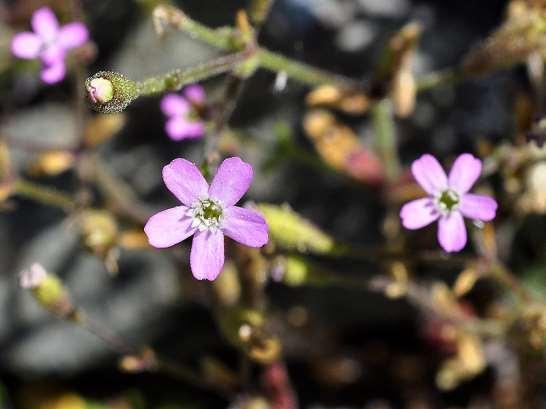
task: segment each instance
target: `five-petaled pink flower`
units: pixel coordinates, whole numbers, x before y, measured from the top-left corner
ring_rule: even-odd
[[[467,240],[467,235],[463,217],[485,222],[493,219],[496,215],[497,203],[493,198],[485,196],[468,193],[481,174],[482,162],[470,154],[466,153],[459,156],[454,163],[448,177],[436,158],[428,154],[423,155],[413,163],[411,169],[414,177],[421,187],[428,193],[427,197],[412,201],[404,205],[400,212],[403,226],[409,229],[418,229],[438,220],[438,240],[443,249],[448,252],[455,252],[463,249]]]
[[[263,217],[254,210],[235,206],[251,185],[253,174],[253,167],[236,156],[224,160],[218,169],[210,187],[196,165],[182,158],[176,159],[163,168],[163,180],[168,189],[181,201],[182,205],[162,211],[152,216],[145,225],[144,230],[151,245],[157,248],[164,248],[172,246],[194,234],[190,257],[191,270],[195,278],[213,280],[217,278],[224,264],[224,235],[242,244],[252,247],[260,247],[268,243],[268,227]]]
[[[185,139],[194,139],[201,138],[205,132],[205,126],[203,122],[199,117],[199,111],[203,108],[205,101],[205,93],[203,88],[198,85],[190,85],[184,89],[183,96],[175,93],[168,94],[162,98],[160,105],[162,111],[168,119],[165,125],[165,130],[167,134],[172,140],[179,141]]]
[[[64,61],[67,50],[83,45],[88,39],[88,31],[85,25],[79,22],[73,22],[60,27],[56,17],[50,8],[46,7],[42,7],[35,11],[32,17],[31,24],[34,32],[22,32],[15,35],[12,40],[11,45],[12,53],[17,57],[24,59],[31,59],[40,58],[42,62],[41,78],[45,83],[52,84],[60,81],[64,78],[66,70]]]

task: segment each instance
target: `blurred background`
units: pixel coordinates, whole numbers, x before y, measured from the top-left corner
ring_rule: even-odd
[[[141,229],[148,215],[176,204],[161,180],[161,167],[178,156],[202,162],[204,140],[172,141],[165,133],[159,95],[138,99],[121,114],[96,114],[86,105],[84,79],[100,70],[114,70],[136,80],[201,63],[221,52],[172,27],[159,37],[153,25],[152,11],[163,2],[152,0],[4,0],[0,2],[0,198],[0,409],[159,408],[411,408],[546,408],[546,308],[546,150],[537,143],[543,137],[543,54],[546,49],[546,6],[541,1],[373,0],[276,0],[259,33],[258,44],[297,60],[360,81],[355,104],[322,96],[325,91],[275,73],[259,70],[244,82],[227,126],[217,136],[221,156],[236,154],[254,166],[254,182],[246,198],[263,210],[272,230],[272,243],[262,251],[250,251],[228,244],[225,271],[215,284],[193,280],[188,266],[189,244],[162,251],[148,247]],[[447,167],[460,152],[471,152],[484,160],[484,180],[479,189],[496,197],[500,207],[495,222],[483,228],[469,225],[471,242],[460,255],[448,256],[439,251],[434,228],[405,233],[397,215],[402,204],[420,193],[407,170],[412,161],[429,151]],[[29,30],[32,13],[44,4],[52,8],[61,22],[84,21],[90,31],[89,43],[69,53],[67,78],[54,86],[41,83],[38,61],[16,59],[9,50],[14,33]],[[37,261],[60,278],[74,302],[97,322],[89,327],[60,319],[37,303],[31,292],[19,288],[18,273]],[[234,26],[237,13],[252,2],[240,0],[180,0],[169,3],[210,27]],[[223,75],[202,82],[211,106],[222,99],[230,79]],[[348,151],[358,153],[354,162],[338,162]],[[411,77],[395,89],[401,71]],[[398,63],[385,63],[385,55],[398,57]],[[397,48],[396,41],[408,40],[408,47]]]

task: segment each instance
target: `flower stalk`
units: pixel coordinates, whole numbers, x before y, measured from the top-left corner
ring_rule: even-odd
[[[176,29],[188,33],[191,37],[204,42],[220,50],[233,51],[240,51],[248,46],[247,42],[242,40],[239,31],[229,27],[225,27],[217,29],[212,29],[188,17],[182,10],[169,6],[162,5],[157,7],[154,12],[156,27],[165,23]],[[344,86],[350,85],[356,87],[360,85],[351,80],[297,61],[268,50],[259,46],[256,53],[259,67],[275,72],[285,72],[289,77],[310,85],[321,85],[327,83],[332,83]],[[253,21],[262,23],[270,6],[271,1],[260,0],[255,2],[254,10],[262,11],[251,15]]]
[[[125,79],[122,74],[111,72],[103,72],[95,74],[86,81],[86,87],[90,96],[90,100],[93,108],[102,113],[120,112],[130,103],[139,96],[148,96],[178,90],[184,86],[222,73],[231,72],[239,76],[247,77],[253,74],[259,67],[277,73],[284,73],[289,77],[309,85],[336,84],[343,87],[360,88],[359,82],[331,73],[291,59],[256,45],[255,32],[250,40],[239,30],[229,27],[214,29],[208,27],[190,18],[180,10],[173,7],[163,5],[157,7],[153,14],[157,33],[162,34],[166,25],[188,33],[191,37],[204,42],[220,50],[232,53],[185,70],[179,69],[163,74],[151,77],[140,82]],[[100,77],[112,81],[114,99],[106,103],[102,103],[92,96],[95,91],[90,87],[91,82]]]
[[[388,99],[383,99],[374,106],[371,111],[372,115],[373,126],[375,133],[375,143],[377,151],[384,163],[386,172],[388,179],[392,181],[396,179],[400,173],[401,166],[399,160],[397,150],[397,144],[395,132],[395,128],[391,103]]]
[[[244,51],[226,55],[202,64],[197,65],[186,70],[178,69],[166,74],[149,78],[136,84],[139,96],[146,96],[160,94],[169,91],[175,91],[180,90],[183,86],[194,83],[219,74],[231,71],[240,64],[248,60],[251,53]]]
[[[13,191],[14,193],[24,197],[47,205],[58,207],[68,212],[74,209],[77,203],[68,195],[51,188],[46,187],[20,179],[14,183]]]

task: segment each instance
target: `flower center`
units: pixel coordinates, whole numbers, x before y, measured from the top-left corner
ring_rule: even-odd
[[[219,202],[211,198],[207,198],[199,201],[190,208],[190,214],[193,219],[192,225],[200,230],[213,229],[219,228],[223,215],[223,208]]]
[[[438,205],[441,211],[446,212],[450,212],[456,209],[460,201],[459,194],[449,188],[448,190],[443,191],[437,200]]]

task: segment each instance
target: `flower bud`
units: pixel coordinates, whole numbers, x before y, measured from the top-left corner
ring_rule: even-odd
[[[88,91],[89,93],[89,97],[93,103],[105,104],[112,100],[114,92],[112,84],[110,81],[101,77],[92,79],[89,83]]]
[[[486,39],[470,50],[463,60],[462,67],[465,75],[474,75],[478,76],[488,74],[497,70],[509,68],[516,64],[526,62],[531,55],[537,53],[542,56],[544,47],[544,37],[546,30],[546,14],[543,3],[537,1],[512,1],[508,3],[506,17],[500,26]]]
[[[34,289],[40,286],[46,277],[47,273],[43,267],[43,266],[35,262],[28,270],[23,270],[19,275],[19,283],[22,289]]]
[[[101,71],[86,80],[85,85],[89,100],[93,109],[102,113],[122,112],[132,101],[138,97],[138,90],[137,83],[124,77],[122,74],[109,71]]]
[[[281,206],[266,204],[259,204],[257,207],[266,220],[269,227],[270,238],[278,245],[288,250],[296,250],[302,252],[310,252],[320,254],[325,254],[334,250],[334,240],[311,223],[292,210],[288,205]]]
[[[138,373],[148,371],[157,368],[157,359],[154,351],[147,347],[138,354],[133,355],[129,355],[123,356],[119,362],[120,369],[126,372],[131,373]]]
[[[68,316],[75,311],[68,294],[63,284],[57,276],[47,273],[45,269],[39,263],[34,263],[29,269],[21,272],[19,276],[19,283],[22,288],[31,290],[34,297],[39,304],[46,309],[57,315],[64,317]]]
[[[383,181],[385,170],[376,153],[361,143],[355,132],[349,127],[337,120],[335,116],[326,110],[316,109],[309,112],[304,116],[303,123],[304,130],[322,159],[335,170],[342,172],[363,183],[373,185],[378,185]]]
[[[79,221],[79,225],[81,229],[82,238],[86,247],[98,255],[104,256],[112,248],[117,244],[117,241],[119,232],[117,224],[111,214],[106,211],[100,210],[87,210],[81,213]]]

